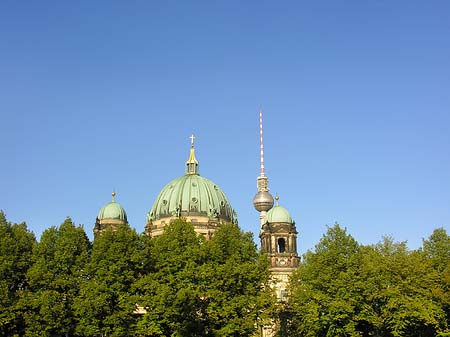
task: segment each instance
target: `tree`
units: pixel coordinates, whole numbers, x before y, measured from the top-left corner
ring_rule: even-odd
[[[434,294],[437,284],[437,275],[432,269],[430,264],[418,251],[409,251],[405,242],[395,243],[392,238],[386,237],[377,245],[366,247],[361,270],[361,282],[363,291],[365,307],[364,316],[360,317],[366,331],[372,332],[375,336],[435,336],[444,331],[443,318],[443,313],[437,302]]]
[[[146,308],[147,313],[141,317],[138,323],[138,334],[144,336],[250,336],[255,333],[257,319],[261,316],[263,311],[270,308],[272,298],[268,283],[268,262],[266,257],[259,254],[253,242],[251,234],[242,232],[234,225],[223,225],[215,233],[212,239],[208,241],[196,234],[191,223],[179,219],[167,227],[163,235],[148,241],[151,259],[148,274],[135,284],[135,288],[141,295],[139,303]]]
[[[12,224],[7,221],[4,213],[0,210],[0,336],[17,336],[23,332],[24,328],[24,324],[23,313],[20,309],[19,303],[20,293],[27,289],[26,273],[31,264],[31,260],[32,248],[36,241],[33,233],[28,230],[25,223],[17,224]]]
[[[140,305],[146,309],[146,314],[139,318],[137,334],[143,336],[201,336],[202,326],[202,321],[197,313],[201,310],[202,295],[199,288],[200,278],[199,267],[203,262],[205,257],[202,251],[202,246],[205,241],[203,237],[197,236],[192,225],[180,219],[166,227],[164,234],[147,241],[147,249],[150,262],[147,266],[146,275],[135,284],[134,289],[140,295],[138,300]]]
[[[289,306],[293,317],[289,326],[291,336],[383,336],[427,337],[443,335],[448,331],[444,312],[439,302],[439,277],[423,254],[417,251],[409,251],[405,242],[395,243],[392,238],[386,237],[379,244],[371,246],[361,246],[344,230],[336,225],[328,230],[316,247],[314,252],[308,251],[305,255],[299,269],[294,273],[291,283],[291,295]]]
[[[358,312],[361,300],[358,285],[354,283],[359,267],[359,257],[360,247],[356,240],[337,224],[328,228],[327,232],[316,246],[314,252],[308,251],[304,256],[298,270],[294,272],[291,281],[291,295],[288,306],[291,316],[288,326],[289,336],[358,336],[355,319]]]
[[[439,228],[434,231],[427,240],[423,240],[423,245],[422,252],[427,259],[438,276],[439,283],[439,287],[436,287],[433,294],[437,301],[441,306],[445,313],[445,318],[446,326],[450,328],[450,237],[444,228]],[[448,331],[448,332],[450,336],[450,331]]]
[[[88,258],[90,243],[82,226],[76,226],[68,217],[58,228],[52,227],[44,231],[39,242],[34,248],[32,258],[33,266],[28,270],[27,277],[30,287],[29,291],[23,299],[24,306],[28,307],[27,314],[27,325],[26,336],[35,336],[74,335],[76,323],[73,308],[74,299],[78,296],[81,282],[86,277],[84,269]]]
[[[236,225],[228,224],[222,226],[214,235],[212,239],[205,244],[206,260],[200,269],[202,277],[201,292],[204,298],[202,315],[204,315],[206,330],[212,336],[252,336],[255,332],[255,322],[264,321],[273,313],[275,298],[269,285],[269,263],[266,255],[258,252],[251,233],[244,233]]]
[[[422,251],[427,258],[430,259],[434,267],[439,270],[444,270],[449,266],[450,258],[450,237],[444,228],[437,228],[433,232],[427,240],[423,240],[423,246]]]
[[[130,290],[132,285],[140,276],[143,266],[143,253],[142,240],[136,232],[127,225],[120,225],[115,232],[111,228],[103,232],[94,241],[89,261],[85,268],[85,277],[81,283],[79,296],[74,301],[75,314],[78,321],[76,332],[82,336],[106,336],[110,337],[127,336],[135,336],[132,328],[136,317],[133,313],[136,308],[133,294]]]

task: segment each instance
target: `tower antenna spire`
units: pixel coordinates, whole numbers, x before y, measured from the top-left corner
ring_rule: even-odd
[[[263,131],[262,112],[262,108],[260,108],[259,112],[259,116],[260,134],[260,176],[263,177],[265,176],[264,167],[264,154],[263,135]]]
[[[260,214],[260,222],[262,227],[266,221],[266,215],[267,211],[273,207],[274,201],[273,197],[270,195],[268,185],[268,179],[265,175],[264,164],[264,155],[263,136],[262,113],[262,108],[260,108],[259,111],[260,140],[260,174],[257,178],[257,186],[258,192],[253,199],[253,204],[255,208]]]

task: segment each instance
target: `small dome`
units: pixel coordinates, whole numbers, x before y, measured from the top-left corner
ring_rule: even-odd
[[[259,191],[255,196],[253,200],[253,204],[256,210],[260,212],[262,211],[266,211],[270,210],[273,206],[274,204],[274,200],[272,196],[269,192],[263,191]]]
[[[292,223],[292,219],[288,211],[284,208],[280,206],[276,205],[276,206],[270,209],[267,213],[266,220],[270,223]]]
[[[100,211],[97,217],[99,220],[112,219],[123,220],[121,221],[127,222],[127,217],[126,213],[124,209],[120,204],[115,202],[114,197],[115,197],[115,193],[113,193],[113,201],[105,205]]]

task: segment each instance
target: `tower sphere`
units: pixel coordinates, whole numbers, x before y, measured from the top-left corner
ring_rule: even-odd
[[[270,210],[273,206],[274,204],[274,200],[272,196],[269,192],[265,191],[259,191],[255,196],[253,199],[253,204],[256,210],[260,212],[262,211],[266,211]]]

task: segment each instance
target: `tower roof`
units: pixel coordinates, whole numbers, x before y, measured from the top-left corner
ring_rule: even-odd
[[[278,205],[278,201],[279,197],[277,196],[276,195],[277,204],[267,212],[266,219],[267,223],[288,223],[292,224],[293,222],[291,217],[287,209]]]
[[[104,206],[105,207],[102,207],[98,214],[97,218],[100,220],[113,219],[121,220],[125,222],[127,222],[127,217],[126,213],[124,209],[119,203],[115,202],[115,192],[113,192],[112,195],[112,201]]]

